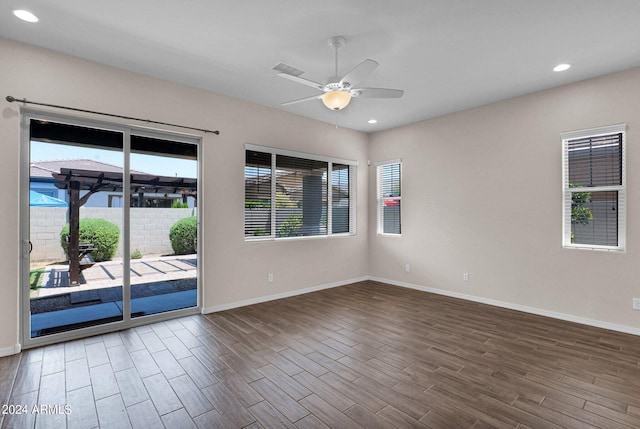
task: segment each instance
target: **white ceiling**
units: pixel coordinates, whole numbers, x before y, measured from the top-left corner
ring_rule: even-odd
[[[140,0],[3,0],[0,6],[0,36],[44,47],[125,69],[239,98],[357,130],[376,131],[633,67],[640,66],[640,1],[636,0],[194,0],[172,1]],[[402,99],[356,99],[342,112],[329,111],[319,100],[283,107],[281,103],[316,94],[316,90],[278,77],[272,68],[282,61],[305,71],[304,78],[321,81],[333,75],[334,55],[326,40],[342,34],[348,42],[339,52],[340,74],[344,74],[367,57],[381,63],[360,86],[405,89]],[[11,12],[15,9],[28,9],[41,19],[36,25],[19,21]],[[558,74],[551,69],[562,61],[572,64],[572,69]],[[367,124],[369,118],[377,118],[379,124]],[[57,100],[37,100],[54,104]]]

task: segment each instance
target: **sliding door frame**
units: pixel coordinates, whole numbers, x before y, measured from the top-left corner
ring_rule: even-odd
[[[63,115],[25,108],[21,108],[20,156],[20,175],[19,180],[20,202],[19,232],[20,236],[19,250],[20,276],[18,283],[19,290],[20,328],[19,336],[22,349],[35,347],[112,332],[142,325],[201,313],[202,303],[202,237],[203,233],[201,225],[203,201],[201,189],[202,165],[201,161],[202,141],[200,136],[97,120]],[[197,219],[197,235],[196,268],[197,306],[139,317],[131,318],[130,247],[130,192],[123,192],[123,281],[122,290],[123,320],[32,338],[31,329],[29,274],[30,268],[30,214],[29,197],[30,175],[30,120],[41,120],[83,127],[94,128],[123,133],[123,189],[130,189],[130,171],[131,137],[133,135],[196,145],[197,150],[198,174],[197,194],[198,202],[196,207]]]

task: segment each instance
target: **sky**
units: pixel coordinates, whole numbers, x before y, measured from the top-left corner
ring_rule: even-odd
[[[36,141],[31,141],[31,162],[85,158],[123,167],[123,157],[122,152],[71,145],[63,144],[48,143]],[[184,177],[187,178],[197,178],[197,162],[192,160],[186,160],[178,158],[162,157],[138,154],[132,153],[130,159],[130,169],[136,170],[155,175]]]

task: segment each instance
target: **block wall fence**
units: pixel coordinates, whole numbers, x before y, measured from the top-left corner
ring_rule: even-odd
[[[143,256],[167,254],[173,253],[169,237],[169,231],[173,224],[180,219],[195,215],[197,210],[193,208],[132,208],[130,211],[131,251],[139,250]],[[65,255],[60,243],[60,233],[68,218],[68,208],[42,207],[30,207],[30,237],[33,247],[31,254],[31,262],[47,263],[66,260]],[[80,218],[103,218],[117,225],[121,232],[120,242],[115,257],[122,257],[123,251],[122,220],[122,208],[103,208],[81,207],[80,212]]]

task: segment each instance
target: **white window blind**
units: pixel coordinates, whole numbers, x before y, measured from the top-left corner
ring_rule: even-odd
[[[324,236],[355,233],[355,163],[348,161],[255,146],[247,144],[245,167],[245,239],[249,240],[269,238],[274,239],[295,237]]]
[[[245,173],[245,237],[263,237],[272,235],[271,217],[272,189],[271,181],[272,163],[271,154],[255,151],[246,150]]]
[[[327,195],[326,188],[328,169],[328,163],[326,162],[283,155],[276,155],[276,205],[275,209],[277,225],[276,237],[314,236],[319,235],[327,235]]]
[[[351,166],[343,164],[332,164],[331,175],[331,182],[332,208],[331,212],[332,220],[332,233],[336,234],[341,233],[346,233],[350,232],[350,226],[353,222],[352,215],[352,205],[351,201],[352,187],[354,179],[351,174]]]
[[[377,164],[377,194],[378,216],[378,234],[392,234],[399,235],[401,232],[401,161],[390,161]]]
[[[623,250],[625,242],[625,193],[624,154],[625,124],[607,127],[563,134],[564,170],[564,226],[563,243],[565,247],[587,248],[607,250]]]

